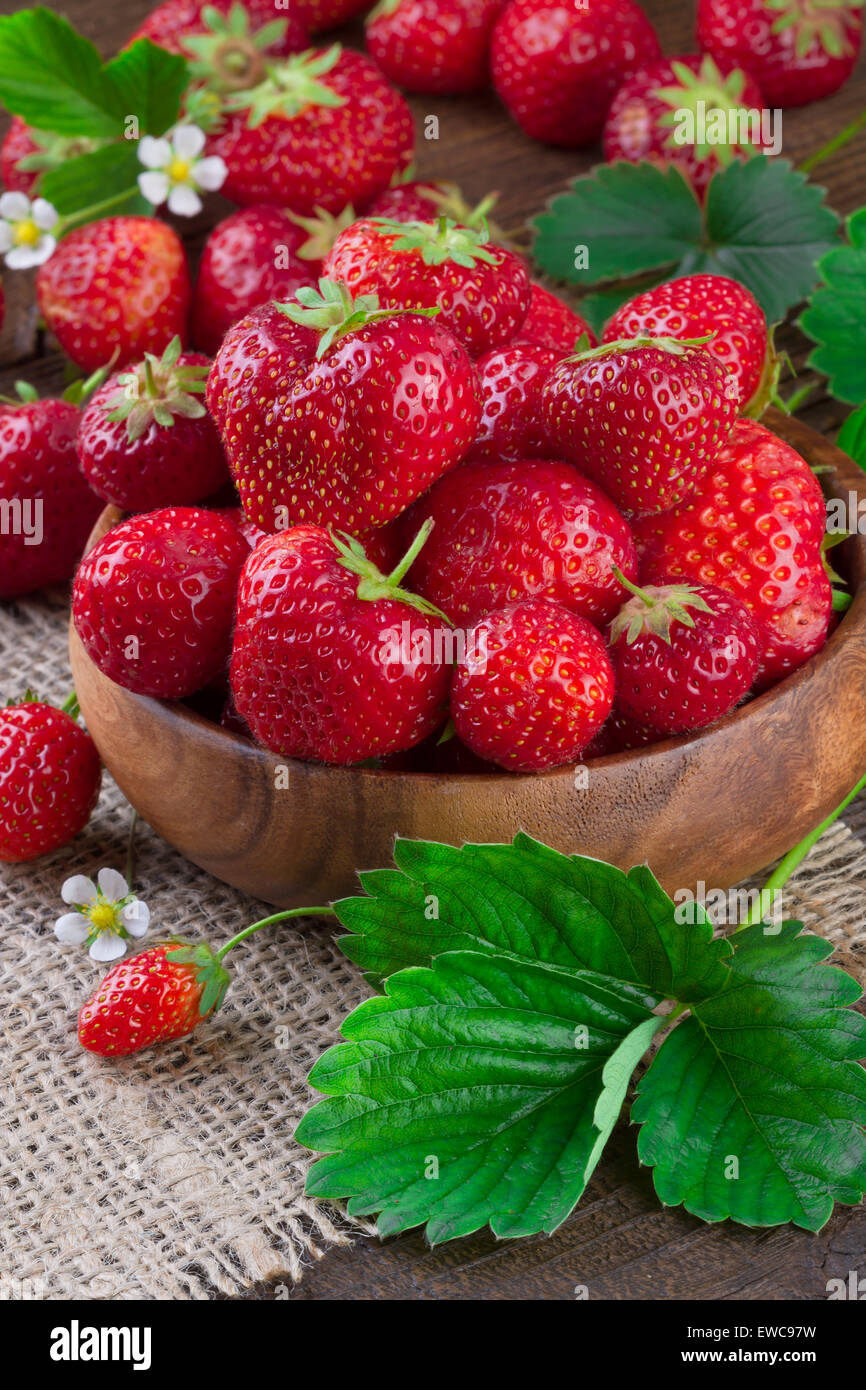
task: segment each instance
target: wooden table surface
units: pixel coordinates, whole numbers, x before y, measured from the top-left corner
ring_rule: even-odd
[[[841,1208],[818,1236],[790,1227],[754,1232],[727,1222],[710,1227],[676,1209],[663,1209],[656,1198],[649,1173],[637,1164],[634,1130],[620,1124],[578,1209],[555,1235],[499,1244],[486,1233],[429,1251],[419,1233],[410,1233],[387,1242],[364,1238],[349,1249],[331,1251],[309,1269],[293,1297],[300,1300],[408,1299],[413,1300],[573,1300],[582,1286],[592,1299],[627,1300],[825,1299],[827,1279],[846,1276],[866,1260],[866,1208]],[[474,202],[494,188],[501,193],[496,219],[506,230],[516,231],[572,178],[598,162],[600,150],[569,152],[546,148],[529,140],[507,117],[492,95],[468,99],[412,98],[419,139],[417,159],[419,177],[453,179]],[[0,392],[8,392],[15,378],[25,376],[45,391],[63,381],[62,360],[40,339],[30,303],[32,290],[28,275],[3,274],[8,316],[0,342]],[[824,103],[785,112],[783,154],[797,163],[851,121],[866,104],[866,60],[862,60],[856,74],[842,91]],[[152,6],[145,0],[68,0],[56,6],[110,57]],[[815,177],[829,188],[831,205],[845,215],[866,201],[866,129],[853,142],[822,165]],[[667,54],[692,51],[694,0],[644,0]],[[804,374],[797,386],[813,378],[816,389],[799,415],[822,433],[833,434],[847,412],[824,393],[819,378]],[[207,215],[183,229],[194,255],[208,226],[230,207],[215,197]],[[799,372],[810,346],[794,328],[784,329],[779,340]],[[439,117],[439,140],[423,140],[423,117],[431,113]],[[273,1298],[273,1289],[259,1285],[248,1297]],[[2,14],[25,7],[2,0]],[[357,41],[358,26],[339,36]]]

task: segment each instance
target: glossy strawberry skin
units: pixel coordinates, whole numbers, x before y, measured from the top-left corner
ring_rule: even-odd
[[[30,127],[18,116],[13,116],[6,134],[0,146],[0,178],[5,191],[20,191],[31,197],[40,173],[35,170],[30,171],[19,168],[19,161],[40,152],[40,148],[32,137]]]
[[[424,660],[422,646],[425,633],[431,659],[436,656],[435,636],[446,631],[446,624],[392,599],[369,601],[357,597],[359,578],[338,562],[338,553],[326,530],[300,525],[264,540],[248,558],[240,583],[230,676],[234,704],[256,738],[274,753],[343,766],[409,748],[433,732],[445,719],[451,674],[448,661]],[[399,642],[404,623],[419,645],[419,661],[390,660],[387,646],[391,633]]]
[[[476,625],[469,644],[480,660],[456,666],[452,688],[452,716],[460,739],[477,756],[513,772],[537,772],[575,761],[599,731],[611,711],[614,691],[614,676],[601,634],[586,620],[544,599],[530,599],[496,608]]]
[[[832,610],[831,587],[823,566],[820,549],[826,522],[825,504],[819,485],[805,461],[792,448],[755,421],[738,421],[711,469],[691,499],[667,513],[635,522],[634,531],[641,557],[641,582],[655,583],[678,582],[712,584],[741,599],[757,623],[764,645],[759,674],[761,689],[772,684],[816,654],[826,641]]]
[[[409,585],[447,614],[456,623],[473,622],[495,608],[522,598],[537,597],[552,600],[597,624],[606,623],[621,606],[626,593],[611,571],[615,564],[630,580],[636,576],[637,560],[629,525],[597,486],[564,463],[536,460],[511,463],[464,464],[434,486],[407,515],[404,524],[404,542],[429,517],[435,522],[433,531],[410,572]]]
[[[201,501],[229,481],[228,469],[218,431],[208,414],[196,419],[176,415],[170,428],[153,421],[139,438],[131,442],[127,436],[127,422],[108,420],[112,400],[124,389],[116,373],[95,393],[82,414],[77,443],[79,465],[92,490],[104,500],[128,512],[144,512],[171,505],[185,506]],[[182,353],[177,366],[205,365],[209,359],[198,353]]]
[[[204,1016],[199,1012],[204,989],[197,979],[197,967],[192,963],[177,963],[166,958],[166,953],[181,943],[167,942],[116,963],[103,977],[90,999],[83,1005],[78,1017],[78,1038],[82,1047],[99,1055],[113,1057],[129,1055],[159,1042],[181,1038],[193,1030]]]
[[[223,15],[227,15],[237,0],[165,0],[151,11],[129,40],[127,46],[139,38],[147,38],[167,51],[189,57],[189,52],[184,46],[183,40],[190,36],[208,32],[208,27],[202,18],[202,11],[210,5]],[[273,0],[241,0],[248,15],[250,32],[254,34],[276,18],[284,20],[286,27],[284,36],[264,50],[269,58],[286,56],[303,51],[308,45],[309,29],[298,5],[276,7]]]
[[[488,52],[493,25],[502,6],[502,0],[400,0],[395,9],[375,12],[367,22],[366,41],[368,50],[390,80],[409,92],[440,94],[467,94],[483,90],[489,83]]]
[[[75,629],[92,660],[110,680],[138,694],[177,700],[196,692],[225,669],[228,658],[238,576],[250,549],[234,524],[218,514],[197,508],[170,507],[119,523],[89,551],[79,567],[74,584],[72,613]]]
[[[80,417],[79,408],[62,400],[48,399],[17,405],[0,405],[0,502],[5,502],[11,518],[16,500],[22,505],[22,519],[28,520],[23,509],[29,503],[31,531],[36,518],[33,504],[42,501],[42,536],[40,544],[29,543],[38,537],[15,533],[11,525],[8,534],[0,534],[0,599],[9,599],[49,585],[65,583],[72,575],[103,504],[88,485],[79,468],[76,455],[76,438]]]
[[[67,234],[37,273],[37,296],[41,313],[66,354],[83,370],[91,372],[108,362],[116,352],[116,369],[143,357],[146,352],[161,353],[176,335],[185,341],[191,291],[185,250],[176,233],[165,223],[154,218],[121,216],[91,223]]]
[[[702,348],[685,348],[676,353],[658,346],[611,346],[602,355],[558,363],[545,384],[542,394],[551,441],[561,455],[601,485],[618,506],[633,514],[660,512],[684,500],[706,473],[729,433],[739,406],[739,390],[718,361]]]
[[[491,48],[491,66],[495,88],[511,114],[527,134],[540,141],[569,148],[591,144],[599,137],[608,108],[618,87],[633,71],[662,56],[655,30],[638,5],[628,0],[509,0],[494,29]]]
[[[438,321],[450,329],[473,358],[513,340],[528,312],[531,291],[527,272],[519,256],[501,247],[488,246],[493,263],[478,260],[468,268],[448,259],[440,264],[426,264],[419,249],[392,249],[400,234],[386,229],[382,231],[368,219],[359,219],[338,236],[322,268],[326,277],[346,283],[353,296],[376,294],[382,307],[439,308]]]
[[[840,88],[852,75],[862,44],[862,7],[838,6],[833,12],[825,8],[821,18],[836,18],[839,47],[838,56],[831,55],[819,41],[812,41],[802,55],[797,54],[797,28],[793,25],[773,34],[773,27],[785,12],[769,6],[765,0],[699,0],[697,12],[697,37],[700,48],[720,60],[727,58],[746,68],[760,84],[766,102],[773,107],[798,106],[827,97]],[[789,9],[806,13],[806,6],[793,0]]]
[[[610,652],[616,679],[616,707],[639,725],[649,725],[665,735],[683,734],[705,727],[731,711],[749,691],[756,677],[764,643],[743,601],[710,585],[694,584],[693,589],[712,611],[708,613],[692,607],[687,610],[693,622],[692,628],[673,617],[669,642],[658,634],[643,630],[631,644],[623,632],[611,643]]]
[[[737,383],[741,410],[745,410],[758,392],[764,375],[769,348],[767,323],[759,304],[745,287],[722,276],[704,274],[678,278],[636,296],[625,304],[608,322],[603,335],[606,342],[639,337],[694,339],[712,335],[706,347]]]
[[[597,346],[597,338],[587,322],[564,302],[541,285],[532,283],[530,307],[517,335],[518,341],[527,341],[552,350],[561,358],[573,353],[579,340],[585,335],[589,347]]]
[[[222,156],[230,171],[221,191],[225,196],[242,205],[268,203],[285,206],[302,215],[312,215],[317,208],[336,214],[349,204],[360,210],[381,192],[411,161],[414,139],[412,116],[404,98],[387,82],[373,63],[362,55],[344,50],[331,70],[319,80],[343,100],[339,107],[309,105],[292,117],[272,113],[257,127],[248,126],[246,112],[229,113],[222,130],[208,141],[208,154]]]
[[[476,365],[482,403],[482,413],[476,439],[467,458],[474,462],[493,462],[548,457],[550,450],[541,404],[541,388],[558,360],[556,352],[530,343],[519,342],[483,355]]]
[[[98,799],[101,780],[101,762],[92,739],[67,713],[42,702],[28,701],[22,704],[0,707],[0,862],[26,862],[60,848],[76,836],[87,823]]]
[[[318,33],[338,27],[371,8],[372,0],[297,0],[297,7],[312,33]]]
[[[474,372],[464,350],[437,320],[407,314],[371,323],[339,339],[322,360],[316,358],[319,336],[312,329],[298,326],[271,305],[254,311],[227,333],[208,381],[208,405],[220,428],[234,480],[247,516],[268,532],[301,522],[332,527],[356,535],[389,522],[467,453],[481,412]]]

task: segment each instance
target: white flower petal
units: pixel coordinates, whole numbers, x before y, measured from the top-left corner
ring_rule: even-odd
[[[126,946],[125,941],[113,932],[103,932],[98,936],[90,947],[89,954],[92,959],[102,962],[106,962],[118,959],[125,954]]]
[[[221,187],[227,177],[228,171],[225,161],[219,156],[212,156],[202,160],[195,164],[191,171],[191,178],[194,184],[207,191],[216,191]]]
[[[167,198],[169,189],[169,180],[167,174],[160,172],[148,172],[138,176],[138,186],[142,194],[153,206],[160,206]]]
[[[0,254],[4,254],[10,250],[14,243],[14,237],[11,225],[4,221],[0,221]]]
[[[102,868],[99,872],[97,882],[100,890],[104,897],[110,901],[114,902],[126,897],[129,892],[129,888],[123,875],[112,868]]]
[[[171,133],[171,142],[174,152],[184,160],[193,160],[200,154],[206,143],[206,139],[204,131],[194,124],[178,125]]]
[[[120,917],[123,925],[132,937],[141,937],[146,933],[150,919],[150,913],[145,903],[136,899],[121,910]]]
[[[91,879],[82,875],[76,875],[67,879],[63,884],[61,890],[61,896],[64,902],[75,905],[88,905],[97,898],[97,887]]]
[[[5,192],[0,197],[0,217],[13,221],[25,220],[30,214],[31,208],[30,199],[21,192]]]
[[[19,270],[28,269],[42,264],[49,259],[56,246],[56,239],[47,236],[41,238],[38,244],[34,246],[22,245],[16,246],[5,255],[5,263],[10,269]]]
[[[197,215],[203,207],[201,200],[192,188],[186,184],[177,184],[172,188],[168,198],[168,210],[175,215],[191,217]]]
[[[86,939],[90,929],[90,924],[87,918],[79,913],[69,913],[62,916],[56,921],[54,929],[58,940],[66,944],[82,944]]]
[[[146,169],[161,169],[171,162],[172,156],[172,149],[168,140],[164,138],[155,138],[151,136],[144,136],[138,143],[138,160]]]
[[[38,228],[45,231],[49,230],[57,223],[58,215],[56,208],[44,198],[38,198],[33,202],[31,212],[32,218]]]

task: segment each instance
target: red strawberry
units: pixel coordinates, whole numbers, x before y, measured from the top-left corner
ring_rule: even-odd
[[[372,0],[295,0],[296,5],[313,34],[338,27],[368,10],[371,6]]]
[[[624,80],[638,69],[662,56],[656,33],[640,6],[631,0],[509,0],[494,29],[491,50],[491,66],[495,88],[511,114],[527,134],[539,140],[569,148],[592,144],[599,136],[611,101]]]
[[[766,321],[760,306],[749,291],[737,282],[718,275],[706,274],[682,277],[639,294],[625,304],[609,321],[603,334],[606,342],[639,337],[693,339],[711,335],[705,349],[719,360],[738,385],[741,412],[761,414],[773,384],[776,360],[769,339]]]
[[[203,509],[170,507],[122,522],[114,528],[83,558],[75,579],[72,607],[74,627],[93,661],[107,677],[135,693],[177,700],[203,687],[225,668],[229,650],[238,576],[250,547],[229,519]]]
[[[66,354],[83,369],[92,371],[114,358],[117,368],[142,358],[146,352],[161,353],[176,335],[186,340],[190,290],[186,253],[178,236],[167,224],[154,218],[122,216],[90,223],[67,234],[52,255],[37,271],[37,295],[41,313]]]
[[[208,405],[222,432],[231,470],[247,517],[270,532],[298,522],[332,525],[353,535],[393,519],[468,451],[481,412],[473,370],[464,350],[437,320],[379,310],[374,299],[353,302],[344,290],[323,279],[320,292],[300,290],[295,305],[261,307],[230,330],[216,358],[208,383]]]
[[[221,190],[225,196],[243,205],[262,202],[285,205],[298,214],[312,215],[317,209],[336,214],[348,204],[361,208],[383,191],[411,160],[413,144],[412,116],[403,97],[391,86],[367,57],[335,47],[325,51],[313,50],[270,67],[268,78],[252,91],[226,98],[230,111],[222,129],[209,140],[208,154],[223,157],[229,172]]]
[[[380,218],[399,223],[433,221],[443,215],[451,218],[460,225],[476,229],[484,229],[488,214],[495,204],[498,195],[490,194],[474,207],[469,204],[456,183],[408,181],[395,184],[377,196],[364,212],[367,218]]]
[[[194,503],[218,490],[230,478],[219,435],[199,395],[204,393],[209,360],[199,354],[180,352],[180,340],[176,337],[160,359],[148,354],[143,362],[108,379],[91,400],[82,416],[77,445],[79,464],[95,494],[128,512],[150,511],[162,505],[183,505]]]
[[[67,712],[27,697],[23,703],[0,707],[0,862],[25,862],[63,846],[84,828],[98,799],[101,777],[100,759],[92,739]]]
[[[11,598],[45,586],[63,583],[71,577],[103,504],[91,490],[78,467],[75,445],[81,411],[73,404],[59,399],[38,400],[29,388],[22,388],[25,397],[20,404],[0,403],[0,599]]]
[[[781,107],[802,105],[831,95],[851,77],[862,42],[863,0],[698,0],[697,33],[699,46],[720,60],[727,59],[746,68],[760,84],[766,103]]]
[[[412,532],[427,518],[435,522],[433,533],[413,567],[411,581],[414,589],[446,612],[454,622],[473,621],[501,605],[526,597],[545,597],[599,624],[609,621],[623,602],[625,591],[613,573],[615,565],[633,578],[638,568],[630,528],[601,490],[566,464],[536,460],[531,462],[464,464],[439,482],[410,512],[406,524]]]
[[[8,129],[0,147],[0,175],[5,191],[19,191],[31,196],[39,176],[38,169],[21,168],[21,161],[29,161],[40,154],[41,148],[29,126],[18,116],[13,116]]]
[[[530,308],[518,332],[519,342],[528,341],[555,351],[560,358],[574,352],[581,338],[586,337],[586,345],[594,348],[597,344],[597,338],[586,321],[559,298],[539,284],[532,283]]]
[[[600,731],[585,749],[581,757],[581,762],[646,747],[663,741],[669,736],[645,724],[632,719],[621,711],[615,703],[610,716]]]
[[[263,541],[248,558],[240,583],[230,677],[235,707],[260,742],[279,755],[344,765],[412,747],[439,726],[445,718],[451,674],[450,660],[451,634],[444,620],[421,601],[397,587],[426,533],[421,531],[397,574],[387,580],[366,557],[357,542],[338,540],[320,528],[300,525]]]
[[[602,637],[588,621],[544,599],[530,599],[497,608],[480,621],[467,637],[467,646],[474,656],[455,668],[452,690],[452,715],[459,737],[475,755],[514,772],[533,772],[575,761],[605,723],[612,706],[615,679]]]
[[[558,359],[557,354],[546,348],[521,341],[485,354],[476,363],[482,402],[482,413],[477,436],[468,457],[472,461],[503,461],[546,457],[550,451],[541,404],[541,389]]]
[[[301,52],[308,46],[309,28],[297,5],[275,5],[274,0],[200,0],[164,0],[144,20],[128,42],[146,38],[170,52],[182,55],[188,60],[193,77],[205,81],[212,91],[249,89],[265,78],[265,61]]]
[[[464,94],[483,90],[489,83],[488,52],[493,25],[502,7],[503,0],[381,0],[365,24],[368,50],[390,80],[411,93]]]
[[[236,527],[246,542],[250,549],[254,549],[257,544],[269,534],[247,519],[240,506],[215,508],[217,514],[226,518]]]
[[[687,55],[653,63],[632,75],[618,91],[608,113],[604,129],[605,160],[649,161],[663,166],[673,164],[680,168],[702,198],[713,174],[737,158],[741,159],[770,144],[761,134],[761,113],[766,103],[757,82],[728,58],[717,63],[710,55]],[[737,117],[734,141],[722,143],[682,142],[682,133],[689,133],[683,114],[694,118],[694,134],[699,137],[701,113],[723,112],[730,125],[730,112],[751,111],[757,112],[755,123],[747,125],[747,142],[739,143],[743,122]]]
[[[105,974],[90,999],[81,1008],[78,1019],[78,1040],[85,1049],[103,1056],[125,1056],[160,1042],[182,1038],[219,1007],[231,978],[217,957],[206,944],[191,946],[177,939],[157,945],[136,955],[119,961]]]
[[[638,724],[647,724],[666,734],[681,734],[707,726],[733,709],[747,693],[755,680],[764,643],[743,601],[708,584],[635,587],[628,585],[633,595],[613,621],[610,631],[610,651],[617,683],[617,707]]]
[[[346,284],[353,295],[376,294],[382,307],[440,309],[440,322],[449,328],[474,357],[513,340],[526,315],[530,300],[529,279],[521,259],[512,252],[489,245],[488,234],[459,226],[444,216],[434,222],[395,223],[385,220],[360,219],[339,235],[322,268],[330,279]]]
[[[831,586],[823,565],[821,551],[826,515],[822,491],[806,462],[789,446],[755,421],[737,421],[729,438],[691,498],[672,511],[636,522],[634,532],[642,552],[641,578],[649,583],[684,582],[714,585],[741,599],[757,622],[764,646],[760,674],[761,686],[767,686],[801,665],[819,650],[826,640],[831,614]]]
[[[701,347],[666,339],[641,339],[608,344],[557,364],[541,392],[551,440],[564,457],[602,485],[617,505],[632,513],[661,512],[683,500],[706,473],[729,433],[739,405],[739,389],[718,361]]]

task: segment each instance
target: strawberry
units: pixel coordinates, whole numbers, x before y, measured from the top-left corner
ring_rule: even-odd
[[[209,89],[217,91],[249,89],[265,78],[267,61],[301,52],[308,46],[309,28],[297,5],[275,5],[272,0],[203,0],[164,0],[145,19],[129,40],[129,44],[140,38],[147,38],[162,48],[188,59],[192,77],[204,81]]]
[[[613,702],[614,676],[601,634],[583,618],[547,600],[534,598],[497,607],[478,623],[466,640],[473,657],[455,669],[451,701],[452,716],[460,739],[477,756],[514,772],[535,772],[575,761],[607,720]]]
[[[660,43],[650,22],[635,0],[509,0],[494,29],[491,47],[491,67],[495,89],[513,117],[530,137],[569,149],[591,144],[599,137],[609,107],[618,88],[634,71],[661,57]]]
[[[0,179],[6,191],[19,191],[33,197],[38,179],[44,171],[57,168],[71,158],[88,153],[97,147],[98,142],[90,137],[60,135],[34,130],[18,116],[13,116],[0,148]]]
[[[183,698],[201,688],[223,671],[228,657],[238,577],[250,548],[233,523],[216,513],[197,508],[169,507],[119,523],[83,558],[74,582],[72,613],[75,629],[93,661],[108,678],[138,694],[171,699]]]
[[[839,89],[852,76],[862,42],[863,0],[699,0],[697,14],[697,35],[699,47],[721,60],[726,59],[746,68],[760,84],[766,102],[775,107],[797,106],[824,98]]]
[[[503,0],[381,0],[366,21],[366,41],[368,50],[390,80],[407,91],[436,94],[467,94],[483,90],[489,83],[488,53],[493,25],[502,7]]]
[[[557,353],[534,344],[518,341],[509,346],[492,351],[478,359],[476,366],[482,402],[482,413],[477,435],[468,457],[472,461],[504,461],[547,457],[550,451],[541,404],[541,388],[558,360]]]
[[[313,34],[338,27],[368,10],[371,6],[372,0],[295,0],[296,6]]]
[[[737,159],[743,159],[767,144],[762,137],[760,116],[765,104],[761,89],[751,76],[727,58],[717,63],[709,54],[681,56],[653,63],[632,75],[619,89],[607,115],[603,136],[605,160],[649,161],[664,166],[675,164],[689,180],[702,199],[713,174]],[[748,141],[742,145],[737,138],[729,143],[682,143],[684,114],[699,117],[702,109],[705,113],[721,112],[729,122],[729,112],[757,111],[757,125],[748,124]],[[739,137],[742,123],[738,120],[735,129]]]
[[[387,578],[369,561],[359,543],[312,526],[297,526],[261,542],[246,562],[239,588],[230,680],[235,707],[260,742],[277,754],[344,765],[413,747],[445,721],[451,673],[450,634],[445,620],[428,604],[398,586],[430,528],[423,529],[397,569]]]
[[[326,51],[312,50],[268,67],[268,77],[250,92],[239,92],[226,98],[228,113],[222,128],[209,139],[208,154],[222,157],[229,171],[221,192],[242,206],[262,202],[287,206],[297,213],[309,216],[319,209],[336,214],[348,204],[362,208],[389,185],[412,159],[413,119],[404,98],[388,83],[368,57],[334,46]]]
[[[710,336],[705,349],[719,360],[738,385],[741,413],[761,414],[774,384],[776,361],[769,338],[766,320],[759,304],[743,285],[718,275],[703,274],[681,277],[639,294],[625,304],[607,323],[603,335],[606,342],[639,337],[692,339]]]
[[[365,217],[379,218],[400,223],[433,221],[443,214],[462,226],[483,230],[487,216],[497,200],[497,194],[488,194],[475,208],[469,204],[457,185],[449,182],[424,182],[415,180],[395,184],[379,194],[365,210]]]
[[[406,524],[411,531],[430,519],[435,523],[433,534],[412,569],[412,588],[445,611],[454,622],[473,622],[495,608],[524,597],[545,597],[598,624],[607,623],[623,603],[624,591],[613,570],[616,565],[630,577],[637,576],[637,561],[630,528],[601,490],[566,464],[539,460],[508,463],[463,464],[434,486],[409,513]]]
[[[618,506],[632,513],[659,512],[680,503],[703,477],[730,432],[739,404],[739,389],[718,361],[697,344],[666,339],[645,338],[614,342],[564,360],[554,368],[541,393],[551,440],[563,456],[600,484]]]
[[[101,779],[100,759],[92,739],[66,711],[35,700],[29,694],[22,703],[0,707],[0,862],[24,862],[56,850],[74,838],[86,826],[98,798]]]
[[[577,350],[577,345],[582,338],[586,338],[586,346],[593,347],[597,346],[597,339],[587,322],[563,301],[539,284],[532,282],[530,308],[518,332],[518,339],[522,342],[527,341],[555,351],[560,358]]]
[[[618,709],[631,719],[667,734],[681,734],[705,727],[729,712],[746,696],[756,677],[763,646],[759,631],[743,601],[708,584],[639,587],[625,582],[633,597],[624,605],[610,627],[610,652],[616,678]]]
[[[530,283],[522,260],[512,252],[490,245],[487,232],[460,227],[444,215],[434,222],[395,223],[387,220],[359,219],[339,235],[322,268],[326,277],[346,284],[353,295],[375,294],[383,307],[440,310],[441,319],[474,358],[513,339],[525,317],[530,303]]]
[[[127,959],[121,959],[106,973],[78,1015],[78,1039],[82,1047],[101,1056],[125,1056],[161,1042],[183,1037],[220,1006],[231,977],[207,944],[191,946],[178,939],[159,944]]]
[[[641,552],[641,581],[653,583],[682,582],[714,585],[742,600],[756,622],[764,644],[758,680],[763,688],[803,664],[820,649],[827,637],[832,605],[831,585],[824,568],[821,549],[826,517],[824,496],[807,463],[789,446],[757,422],[742,420],[735,423],[728,440],[692,496],[674,510],[635,522],[635,536]]]
[[[254,549],[257,544],[269,534],[248,520],[240,506],[214,508],[217,514],[226,518],[238,529],[250,549]]]
[[[352,301],[345,290],[322,279],[319,292],[301,289],[294,304],[260,307],[229,331],[213,365],[208,385],[208,405],[221,430],[232,473],[247,517],[269,532],[300,522],[334,526],[353,535],[390,521],[465,454],[472,442],[480,413],[476,381],[466,352],[440,323],[418,314],[380,310],[374,297]]]
[[[53,255],[39,268],[36,285],[40,312],[66,354],[83,369],[91,372],[113,358],[117,368],[142,358],[145,352],[161,353],[176,335],[186,340],[190,290],[187,258],[179,237],[167,224],[151,217],[123,216],[92,222],[64,236]]]
[[[23,398],[20,403],[0,403],[0,599],[11,598],[48,585],[64,583],[72,576],[89,534],[103,506],[82,475],[76,457],[76,438],[81,413],[74,404],[60,399],[38,400],[31,388],[21,387]]]

